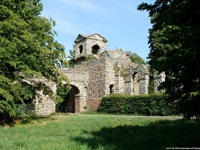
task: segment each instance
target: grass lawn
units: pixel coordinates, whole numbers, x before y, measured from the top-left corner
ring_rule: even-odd
[[[137,117],[125,116],[103,115],[86,115],[56,114],[46,118],[38,118],[31,120],[25,119],[13,127],[4,126],[0,126],[0,149],[3,150],[75,150],[114,150],[150,150],[150,149],[154,150],[167,149],[171,147],[175,147],[200,148],[200,123],[194,120],[186,121],[179,119],[152,117]]]

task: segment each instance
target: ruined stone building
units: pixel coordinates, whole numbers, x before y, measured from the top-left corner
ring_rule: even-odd
[[[63,69],[62,72],[68,77],[71,86],[70,97],[66,105],[66,112],[82,112],[88,110],[96,110],[100,103],[101,98],[112,93],[124,93],[133,95],[144,94],[148,94],[149,72],[145,65],[138,64],[131,62],[128,54],[119,49],[115,50],[106,50],[106,46],[107,40],[99,34],[93,34],[89,35],[79,34],[75,41],[75,58],[76,66],[72,69]]]
[[[67,76],[70,82],[71,87],[69,99],[66,101],[65,112],[82,112],[88,110],[96,110],[100,103],[102,97],[108,95],[112,93],[123,93],[133,95],[144,94],[148,94],[149,72],[145,65],[137,64],[132,62],[129,58],[129,54],[119,49],[113,50],[107,50],[106,48],[107,40],[99,34],[95,34],[87,35],[79,34],[75,41],[75,60],[76,64],[73,69],[61,69],[62,73]],[[35,111],[37,115],[48,115],[54,112],[56,107],[55,103],[50,96],[44,94],[43,91],[37,91],[37,96],[34,101]],[[38,82],[43,82],[51,88],[54,93],[56,93],[56,84],[47,80],[43,78],[44,79],[38,79],[37,78]]]
[[[155,93],[159,93],[163,91],[164,90],[159,90],[159,87],[161,84],[162,83],[165,81],[166,77],[166,76],[165,72],[161,72],[160,75],[158,72],[154,72],[154,77],[153,75],[154,79],[154,91]]]

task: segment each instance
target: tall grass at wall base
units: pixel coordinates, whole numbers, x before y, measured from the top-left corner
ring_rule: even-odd
[[[113,94],[115,95],[110,95],[102,98],[102,100],[99,108],[98,109],[99,112],[104,112],[112,114],[133,114],[150,116],[150,115],[154,116],[159,115],[157,116],[177,115],[180,113],[176,107],[176,103],[174,101],[173,103],[168,101],[168,97],[167,95],[159,94],[141,95],[135,96],[120,94]]]

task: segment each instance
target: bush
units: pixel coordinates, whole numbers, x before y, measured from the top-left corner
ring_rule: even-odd
[[[98,109],[99,112],[104,112],[112,114],[130,114],[145,115],[149,116],[150,115],[157,115],[162,116],[171,115],[175,115],[179,114],[177,110],[175,102],[173,103],[168,102],[167,98],[169,97],[166,95],[159,94],[143,95],[135,96],[127,95],[115,94],[109,96],[103,97],[99,108]]]
[[[32,104],[16,104],[15,110],[16,114],[17,117],[26,116],[34,116],[35,114],[34,109],[34,105]]]

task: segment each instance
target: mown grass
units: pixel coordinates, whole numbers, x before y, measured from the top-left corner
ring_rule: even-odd
[[[194,120],[186,121],[179,119],[156,118],[123,116],[105,115],[76,115],[56,114],[47,118],[39,118],[31,119],[25,118],[13,127],[5,126],[0,126],[0,149],[5,150],[15,150],[19,149],[28,150],[89,150],[99,149],[98,150],[147,150],[151,149],[155,150],[160,149],[166,149],[166,147],[200,147],[200,123]]]

